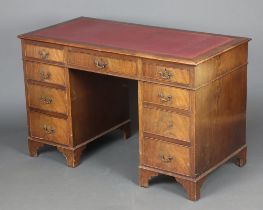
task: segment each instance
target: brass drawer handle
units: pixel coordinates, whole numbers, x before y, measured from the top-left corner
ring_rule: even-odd
[[[40,49],[38,53],[40,57],[40,58],[45,60],[48,59],[49,55],[49,52],[47,50],[43,49],[41,51]]]
[[[94,62],[96,66],[96,67],[101,69],[106,68],[107,64],[107,63],[102,60],[95,60]]]
[[[160,102],[162,103],[171,102],[172,100],[172,96],[170,95],[165,96],[163,93],[159,93],[158,96],[160,98]]]
[[[54,128],[51,126],[44,124],[43,129],[46,134],[54,134],[55,132],[55,128]]]
[[[165,163],[169,163],[173,160],[173,156],[169,155],[160,154],[160,160]]]
[[[47,97],[41,96],[40,99],[41,102],[45,104],[51,104],[53,101],[53,99],[49,97]]]
[[[160,75],[162,79],[168,80],[172,78],[171,77],[174,75],[172,73],[165,68],[164,70],[159,72]]]
[[[49,80],[51,76],[51,74],[49,72],[45,73],[46,72],[42,70],[41,72],[40,70],[40,74],[39,72],[41,80]]]

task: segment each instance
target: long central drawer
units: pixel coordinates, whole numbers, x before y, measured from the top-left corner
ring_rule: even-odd
[[[74,66],[86,69],[92,71],[94,71],[104,73],[116,73],[122,75],[126,75],[129,77],[136,77],[137,75],[137,64],[135,59],[127,58],[123,56],[122,57],[115,55],[110,55],[106,53],[99,53],[101,52],[79,50],[71,49],[68,53],[68,62],[70,66]]]

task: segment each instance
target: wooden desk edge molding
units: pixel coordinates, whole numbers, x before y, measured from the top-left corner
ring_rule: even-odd
[[[22,41],[22,54],[24,65],[24,71],[28,127],[29,154],[36,157],[39,149],[46,144],[55,146],[66,157],[68,166],[75,167],[80,163],[80,155],[88,143],[107,133],[119,128],[123,130],[126,138],[130,137],[130,127],[127,79],[138,80],[139,140],[140,170],[139,181],[140,186],[147,187],[151,178],[160,174],[172,176],[184,187],[190,200],[198,200],[200,196],[200,188],[206,177],[210,172],[231,159],[240,167],[246,164],[246,109],[248,44],[249,38],[238,37],[132,24],[84,17],[80,17],[75,19],[18,36]]]

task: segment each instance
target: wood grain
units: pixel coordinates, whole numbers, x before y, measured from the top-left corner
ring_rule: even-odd
[[[144,82],[143,85],[143,90],[144,94],[143,99],[144,103],[149,103],[153,105],[158,105],[165,106],[177,109],[188,110],[190,109],[190,95],[188,90],[180,89],[181,88],[168,87],[163,85],[159,85],[151,83]]]
[[[148,166],[156,168],[159,168],[166,171],[172,171],[172,172],[181,174],[186,175],[190,175],[190,154],[189,149],[190,148],[179,145],[159,140],[144,138],[143,143],[143,153],[142,164]]]
[[[69,144],[68,131],[68,127],[67,122],[66,120],[53,117],[43,114],[31,111],[29,115],[30,125],[31,125],[30,130],[30,135],[33,137],[60,144],[64,145],[68,145]]]
[[[113,54],[102,53],[97,51],[85,51],[78,49],[70,49],[68,55],[68,62],[70,66],[75,67],[80,67],[89,70],[97,71],[101,73],[107,72],[116,74],[125,75],[132,77],[137,77],[137,69],[136,60],[129,57],[115,55]]]
[[[29,83],[27,84],[28,88],[28,93],[29,105],[30,107],[44,110],[48,111],[55,112],[67,115],[68,111],[67,110],[67,99],[66,92],[63,90],[54,88],[46,87],[41,85],[37,85],[33,83]]]
[[[189,71],[193,68],[191,66],[181,65],[175,63],[157,62],[159,61],[149,60],[145,60],[144,59],[142,69],[143,67],[143,78],[152,80],[153,81],[159,81],[164,82],[170,84],[179,84],[187,86],[191,83],[190,79],[190,75]]]
[[[180,115],[173,112],[162,110],[146,107],[144,107],[143,114],[143,131],[149,133],[156,134],[162,136],[176,139],[189,142],[190,140],[189,131],[190,133],[190,118],[187,116]]]
[[[158,176],[159,174],[156,172],[151,171],[140,168],[139,171],[139,185],[142,187],[148,187],[149,185],[149,181],[154,177]]]
[[[230,73],[237,68],[239,68],[247,64],[248,48],[248,43],[245,43],[232,49],[228,51],[222,53],[202,63],[195,67],[195,87],[198,87],[216,79],[225,74]]]
[[[25,44],[24,55],[25,57],[34,58],[39,60],[48,61],[52,61],[64,63],[64,54],[63,50],[52,47],[52,48],[42,44],[43,45],[38,45],[41,43],[36,44],[28,43],[29,44]]]
[[[196,92],[196,122],[195,126],[196,150],[196,174],[200,174],[212,167],[239,148],[245,145],[246,109],[246,67],[243,67],[238,70],[231,73],[221,79],[217,80],[208,86],[203,87]]]
[[[82,143],[119,124],[129,120],[129,110],[128,87],[127,80],[121,78],[105,76],[83,71],[72,70],[70,73],[70,83],[72,115],[73,137],[75,146]]]
[[[27,80],[31,80],[45,82],[51,84],[55,84],[63,86],[65,86],[65,70],[64,68],[52,65],[42,64],[44,63],[32,62],[25,62],[25,72],[26,78]]]
[[[80,163],[80,158],[83,151],[86,147],[86,145],[84,145],[76,149],[70,149],[72,148],[68,149],[63,147],[57,146],[57,150],[63,154],[66,159],[67,163],[68,166],[73,168],[77,167]]]
[[[38,155],[38,150],[44,146],[44,143],[39,142],[35,141],[33,141],[30,139],[28,139],[28,143],[29,155],[32,157],[37,157]]]
[[[200,190],[204,182],[206,177],[204,177],[201,179],[194,181],[192,181],[176,177],[176,181],[179,183],[183,186],[187,193],[188,197],[189,200],[196,201],[200,199]]]

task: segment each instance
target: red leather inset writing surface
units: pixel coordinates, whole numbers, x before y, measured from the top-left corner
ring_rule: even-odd
[[[107,47],[110,47],[136,51],[147,53],[158,54],[183,58],[190,59],[205,53],[226,43],[231,41],[233,38],[227,36],[223,36],[201,33],[184,31],[180,30],[145,26],[111,21],[86,18],[80,18],[69,22],[37,31],[31,34],[61,40],[66,40],[72,42],[76,42],[100,45]]]

